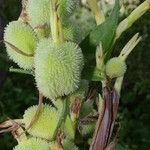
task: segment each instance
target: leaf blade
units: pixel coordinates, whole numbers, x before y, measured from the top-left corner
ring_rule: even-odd
[[[88,54],[95,54],[96,48],[99,44],[101,41],[105,54],[108,50],[109,51],[113,44],[113,42],[115,35],[118,23],[119,15],[119,2],[120,1],[116,0],[116,3],[114,8],[111,14],[106,20],[105,22],[98,26],[93,30],[89,33],[89,34],[80,44],[80,46],[82,50],[85,57],[85,59]]]

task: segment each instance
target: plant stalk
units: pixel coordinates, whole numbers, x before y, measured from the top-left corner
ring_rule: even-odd
[[[24,74],[33,75],[33,73],[31,71],[27,70],[20,69],[12,68],[12,66],[9,70],[9,72],[19,73],[20,74]]]
[[[145,1],[134,10],[133,10],[129,16],[120,23],[117,29],[115,41],[120,37],[122,33],[132,26],[135,21],[136,21],[144,14],[150,9],[150,0],[145,0]]]

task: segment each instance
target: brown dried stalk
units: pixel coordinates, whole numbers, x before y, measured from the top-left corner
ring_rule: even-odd
[[[0,124],[0,130],[1,128],[0,133],[1,134],[2,133],[11,132],[14,137],[17,141],[21,141],[22,139],[26,138],[25,132],[24,134],[20,134],[24,132],[23,128],[22,127],[23,123],[22,125],[22,121],[23,120],[19,119],[14,120],[10,119]]]
[[[115,121],[117,114],[119,102],[119,97],[114,89],[112,90],[108,87],[104,87],[103,91],[104,101],[104,112],[103,116],[100,115],[96,126],[97,126],[94,134],[93,141],[91,145],[90,150],[105,150],[106,148],[110,150],[112,150],[114,149],[117,142],[116,141],[118,140],[114,140],[114,142],[110,143],[110,140],[112,133]]]
[[[92,142],[90,150],[104,150],[104,147],[105,149],[109,141],[110,132],[111,128],[112,120],[112,107],[111,96],[110,89],[107,88],[109,87],[104,87],[103,92],[104,96],[105,108],[104,114],[102,120],[103,121],[99,121],[98,119],[97,127],[96,131],[94,135],[93,142]],[[100,117],[99,119],[101,119]]]
[[[42,108],[43,96],[43,95],[39,93],[39,99],[38,106],[36,112],[31,121],[29,125],[26,129],[26,131],[30,129],[30,127],[31,129],[34,124],[38,119]]]

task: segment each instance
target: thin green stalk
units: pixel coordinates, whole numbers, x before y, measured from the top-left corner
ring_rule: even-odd
[[[119,77],[116,79],[114,87],[119,97],[120,95],[123,82],[124,76],[120,77]]]
[[[64,42],[64,37],[63,28],[60,18],[58,18],[58,22],[59,30],[59,37],[62,42]]]
[[[28,70],[19,69],[13,68],[11,67],[9,70],[9,72],[19,73],[20,74],[24,74],[33,75],[33,72]]]
[[[56,8],[57,0],[56,1],[52,0],[50,0],[50,23],[51,27],[52,39],[55,41],[53,42],[57,42],[59,39],[59,35],[58,30],[59,32],[58,27],[58,17]]]
[[[67,100],[66,96],[63,100],[63,107],[61,115],[57,125],[54,133],[52,137],[51,141],[54,141],[56,138],[59,131],[59,130],[65,121],[65,120],[67,116]]]
[[[147,0],[145,1],[134,10],[133,10],[129,16],[120,23],[117,29],[115,41],[120,37],[122,33],[132,26],[135,21],[136,21],[145,13],[150,9],[150,0]]]

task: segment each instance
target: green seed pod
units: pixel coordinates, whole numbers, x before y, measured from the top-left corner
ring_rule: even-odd
[[[67,95],[73,92],[78,88],[80,81],[80,76],[83,66],[83,55],[81,49],[74,43],[69,42],[63,43],[50,43],[50,39],[44,39],[38,44],[35,56],[35,78],[37,86],[40,92],[46,97],[52,99],[54,99],[61,96]]]
[[[78,7],[80,8],[77,8],[74,14],[73,15],[72,17],[71,15],[71,19],[75,20],[73,21],[75,22],[79,25],[82,35],[82,39],[87,36],[92,29],[96,27],[96,24],[94,16],[92,14],[87,8],[83,7]]]
[[[43,28],[37,28],[33,30],[36,32],[36,33],[39,40],[43,38],[46,38],[46,30]]]
[[[48,143],[44,140],[37,138],[30,138],[26,140],[24,140],[20,142],[19,143],[14,149],[15,150],[49,150],[50,148]]]
[[[113,78],[123,76],[126,71],[127,68],[126,65],[125,61],[118,57],[115,57],[111,59],[107,62],[106,67],[106,74],[109,76],[107,77]]]
[[[19,21],[12,21],[14,22],[10,22],[5,29],[4,38],[4,40],[12,44],[16,47],[23,52],[27,54],[34,54],[34,51],[36,47],[37,42],[37,38],[33,31],[31,27]],[[21,67],[21,68],[26,69],[32,69],[34,61],[33,57],[25,56],[16,52],[11,46],[6,43],[6,49],[8,54],[10,58],[11,59]]]
[[[33,28],[34,28],[40,25],[45,25],[43,24],[49,25],[50,23],[50,0],[28,0],[27,9],[28,16],[29,18],[29,22]]]
[[[70,17],[70,14],[71,16],[79,2],[79,0],[59,0],[59,6],[58,11],[61,19],[63,22],[65,18],[66,19],[68,17]]]
[[[62,147],[61,143],[56,142],[58,141],[54,141],[49,143],[50,149],[51,150],[64,150]]]
[[[57,108],[51,107],[53,106],[47,105],[46,104],[42,106],[42,109],[38,119],[34,124],[33,127],[28,130],[28,133],[34,136],[46,139],[51,139],[53,135],[56,128],[57,124],[59,120],[60,114],[56,109]],[[23,118],[23,121],[25,125],[25,127],[26,129],[29,125],[33,117],[34,116],[37,109],[37,106],[33,106],[29,108],[25,111]]]
[[[39,40],[43,39],[44,38],[48,38],[50,35],[50,27],[49,27],[45,25],[46,26],[42,25],[44,26],[41,26],[34,28],[34,32],[36,33]]]
[[[63,31],[65,40],[67,41],[71,41],[76,43],[80,43],[80,42],[82,38],[81,30],[80,30],[79,26],[75,23],[69,23],[69,25],[65,26],[64,25]]]

